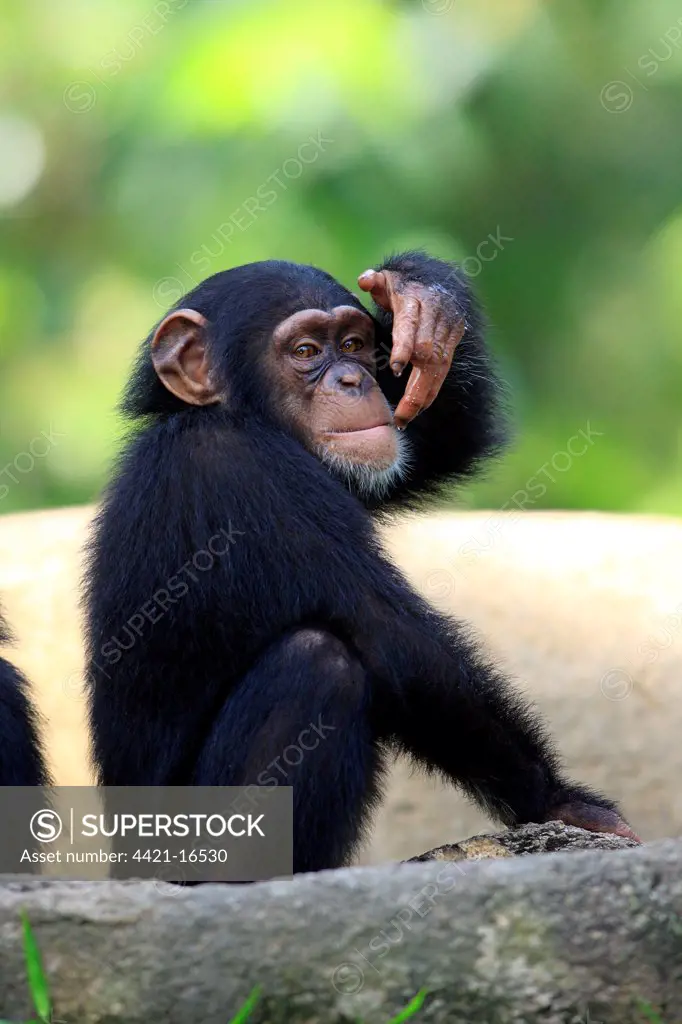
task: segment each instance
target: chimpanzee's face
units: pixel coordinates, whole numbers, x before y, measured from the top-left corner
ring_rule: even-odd
[[[364,497],[383,494],[404,472],[409,460],[405,435],[396,428],[390,406],[376,380],[375,323],[366,311],[352,305],[334,305],[327,309],[305,308],[306,296],[290,297],[289,313],[278,320],[275,310],[270,314],[271,324],[265,327],[263,318],[251,352],[238,355],[254,380],[266,391],[267,405],[280,424],[325,464],[329,471]],[[231,380],[221,383],[223,375],[212,355],[221,348],[219,338],[207,341],[211,326],[205,316],[190,307],[172,311],[157,328],[150,346],[154,369],[165,387],[186,405],[230,404],[239,394],[230,394]],[[233,351],[239,352],[241,342],[232,340]]]
[[[400,471],[404,458],[405,439],[394,426],[392,411],[376,380],[374,323],[369,315],[349,304],[329,310],[309,309],[297,312],[281,322],[274,331],[265,359],[265,369],[278,413],[286,426],[332,470],[366,491],[382,490]]]

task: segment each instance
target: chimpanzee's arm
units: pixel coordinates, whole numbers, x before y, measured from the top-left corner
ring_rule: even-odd
[[[376,682],[374,719],[379,738],[392,743],[430,769],[439,771],[460,786],[493,816],[508,825],[557,819],[589,829],[612,832],[636,838],[621,817],[615,804],[589,789],[566,780],[539,716],[498,671],[481,657],[476,640],[471,639],[464,628],[425,606],[421,609],[411,605],[392,625],[389,611],[370,607],[371,624],[366,635],[355,636],[355,645],[367,659]]]
[[[437,490],[442,483],[451,478],[460,479],[472,474],[482,461],[498,452],[504,445],[507,429],[502,390],[492,358],[483,338],[483,317],[463,271],[455,265],[431,257],[421,252],[407,252],[388,259],[376,269],[395,275],[393,282],[404,291],[412,286],[416,296],[421,296],[421,308],[432,302],[438,309],[439,322],[448,321],[453,327],[462,324],[464,333],[456,348],[451,368],[433,404],[418,415],[406,428],[413,452],[414,468],[380,506],[403,504]],[[378,382],[392,405],[397,406],[404,394],[410,367],[398,378],[391,367],[393,313],[376,304],[374,315],[378,323]]]

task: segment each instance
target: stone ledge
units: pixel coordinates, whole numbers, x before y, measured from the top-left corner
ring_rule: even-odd
[[[59,1018],[74,1024],[227,1024],[253,986],[260,984],[264,997],[252,1024],[384,1024],[425,985],[432,995],[416,1020],[452,1024],[563,1024],[580,1021],[607,1024],[641,1024],[638,1000],[664,1008],[664,1024],[682,1023],[682,840],[665,840],[637,849],[564,853],[455,864],[438,861],[336,871],[249,886],[207,886],[186,890],[140,882],[74,883],[6,878],[0,881],[0,1016],[18,1020],[31,1017],[21,949],[19,910],[26,909],[42,950]]]

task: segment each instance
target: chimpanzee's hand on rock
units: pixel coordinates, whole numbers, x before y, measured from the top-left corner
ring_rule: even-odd
[[[547,821],[554,820],[559,820],[566,824],[576,826],[589,831],[614,834],[641,843],[641,839],[620,816],[616,811],[595,804],[591,804],[578,801],[572,801],[552,809],[547,816]]]
[[[452,319],[452,297],[444,288],[407,281],[404,276],[393,271],[366,270],[358,279],[359,287],[370,293],[377,304],[393,314],[392,350],[390,364],[395,374],[400,375],[409,362],[413,367],[403,396],[395,411],[394,420],[397,428],[403,428],[434,401],[451,366],[455,350],[465,331],[464,319]]]

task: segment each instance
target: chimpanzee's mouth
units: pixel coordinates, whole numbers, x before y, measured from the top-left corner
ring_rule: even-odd
[[[323,436],[330,437],[336,437],[346,435],[367,435],[380,436],[379,432],[386,430],[391,430],[395,429],[393,423],[386,421],[364,427],[350,428],[344,428],[336,430],[325,431]]]

